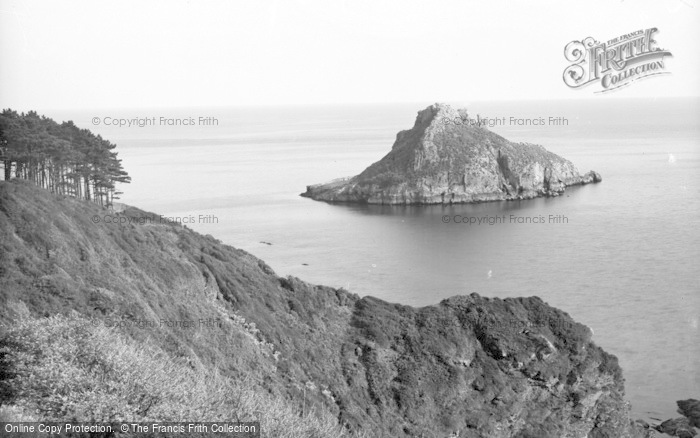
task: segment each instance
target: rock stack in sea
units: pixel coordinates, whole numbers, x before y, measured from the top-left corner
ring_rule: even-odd
[[[456,110],[446,104],[436,103],[419,112],[413,128],[399,132],[390,153],[356,176],[338,179],[324,184],[310,185],[302,196],[329,202],[358,202],[376,204],[437,204],[466,203],[501,200],[527,199],[542,196],[558,196],[569,186],[602,181],[600,174],[592,171],[582,175],[571,162],[535,144],[511,142],[482,126],[462,109]]]

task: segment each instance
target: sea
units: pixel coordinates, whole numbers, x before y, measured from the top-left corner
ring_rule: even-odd
[[[57,121],[70,120],[114,142],[132,183],[122,186],[121,202],[163,215],[261,258],[281,276],[295,276],[305,280],[412,306],[428,306],[452,296],[475,292],[488,297],[538,296],[594,330],[594,342],[618,357],[626,380],[626,397],[631,403],[633,417],[653,421],[677,417],[676,400],[700,397],[700,104],[698,98],[616,99],[606,96],[588,99],[478,102],[448,102],[491,121],[493,131],[512,141],[537,143],[573,162],[582,173],[592,169],[602,174],[602,183],[570,188],[561,197],[518,201],[442,206],[333,205],[298,196],[310,185],[357,174],[389,152],[398,131],[412,128],[417,112],[434,102],[313,106],[114,109],[45,112]]]

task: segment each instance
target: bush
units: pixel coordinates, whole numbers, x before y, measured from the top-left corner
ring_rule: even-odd
[[[5,376],[1,416],[7,418],[20,418],[28,411],[39,421],[98,421],[102,422],[181,421],[261,421],[262,436],[287,437],[343,437],[346,433],[329,414],[307,415],[302,418],[289,402],[258,390],[249,382],[240,382],[220,375],[214,370],[194,368],[183,359],[173,357],[151,342],[137,343],[114,328],[105,327],[79,316],[57,316],[46,318],[24,317],[5,329],[0,337],[0,350]]]

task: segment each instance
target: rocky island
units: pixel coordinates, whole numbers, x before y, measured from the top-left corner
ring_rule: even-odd
[[[471,119],[464,109],[455,110],[448,105],[436,103],[419,112],[413,128],[399,132],[391,151],[379,161],[370,166],[357,176],[339,179],[324,184],[310,185],[302,196],[329,202],[355,202],[375,204],[442,204],[524,199],[542,196],[558,196],[568,186],[600,182],[602,177],[592,170],[582,176],[571,162],[535,144],[511,142],[485,128],[476,120]]]

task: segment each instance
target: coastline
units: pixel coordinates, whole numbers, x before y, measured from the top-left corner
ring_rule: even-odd
[[[497,430],[529,430],[547,437],[554,430],[568,430],[577,435],[588,429],[616,430],[616,436],[643,436],[644,431],[630,422],[618,360],[591,342],[591,330],[535,297],[511,299],[486,298],[475,294],[447,299],[434,306],[414,308],[307,283],[292,277],[278,277],[264,262],[246,253],[174,224],[114,225],[93,222],[90,241],[72,223],[85,221],[102,209],[97,205],[48,194],[28,183],[1,182],[0,196],[13,213],[0,221],[5,229],[18,227],[18,216],[36,221],[36,205],[50,206],[55,213],[31,240],[19,241],[9,250],[37,263],[45,253],[33,249],[37,242],[44,241],[49,230],[64,230],[52,235],[51,261],[64,271],[61,298],[51,305],[56,313],[71,309],[92,318],[122,319],[125,311],[133,318],[147,320],[156,308],[162,320],[177,307],[181,308],[179,319],[198,320],[209,314],[224,317],[223,324],[206,328],[213,334],[231,336],[241,330],[256,341],[229,357],[227,347],[218,353],[222,358],[248,356],[255,359],[258,372],[239,361],[239,371],[270,379],[274,387],[298,400],[297,382],[311,381],[303,395],[331,412],[341,405],[340,416],[354,429],[369,421],[375,424],[381,417],[383,431],[395,434],[404,429],[417,433],[427,427],[439,427],[446,432],[467,426],[476,428],[485,436],[499,436]],[[150,333],[157,340],[168,333],[202,360],[215,344],[190,339],[184,326],[131,325],[123,327],[132,337]],[[95,291],[103,313],[74,305],[82,290],[69,285],[89,281],[86,273],[98,268],[104,285]],[[13,304],[6,309],[28,308],[32,313],[39,302],[26,299],[42,292],[31,289],[4,296]],[[138,285],[146,275],[156,281],[157,289],[143,296]],[[129,207],[119,216],[142,217],[154,215]],[[459,401],[465,406],[444,419],[445,407]],[[75,252],[73,241],[87,246],[80,257],[67,255]],[[22,276],[16,276],[2,289],[13,292]],[[592,421],[603,409],[609,417],[604,423]],[[395,390],[387,375],[403,376]],[[46,284],[57,284],[58,278],[49,271]],[[124,255],[130,255],[136,264],[123,265]],[[563,405],[564,394],[579,394]],[[133,240],[138,252],[123,244]],[[386,420],[399,412],[403,420]],[[563,409],[558,415],[551,412],[556,405]],[[509,420],[516,411],[520,421]],[[535,418],[548,418],[545,426]]]

